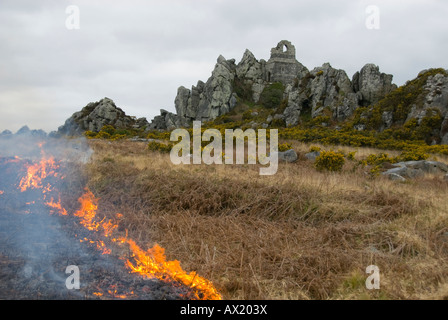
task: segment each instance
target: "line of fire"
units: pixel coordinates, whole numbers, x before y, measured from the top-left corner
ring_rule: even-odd
[[[10,156],[0,156],[0,278],[0,299],[134,299],[157,300],[219,300],[223,298],[210,281],[200,276],[195,272],[187,272],[183,270],[179,261],[167,261],[164,248],[156,244],[151,248],[145,250],[134,240],[128,236],[128,231],[120,227],[120,222],[123,218],[122,214],[101,209],[101,199],[96,198],[93,192],[76,181],[76,169],[80,165],[62,158],[57,158],[45,150],[45,141],[37,145],[39,155],[32,157]],[[70,291],[66,286],[67,275],[64,270],[72,264],[80,268],[80,289]]]

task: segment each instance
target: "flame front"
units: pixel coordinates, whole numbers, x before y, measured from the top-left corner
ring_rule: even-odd
[[[86,228],[91,231],[98,231],[100,224],[94,220],[96,216],[96,212],[98,207],[97,202],[98,202],[93,195],[90,190],[86,190],[87,192],[78,200],[82,206],[78,211],[73,214],[81,219],[80,223]]]
[[[165,250],[157,244],[152,248],[145,251],[138,246],[134,240],[130,239],[125,236],[112,241],[128,244],[133,256],[133,262],[127,258],[126,262],[126,266],[133,272],[149,278],[156,278],[164,281],[168,280],[178,281],[200,292],[200,295],[196,294],[197,299],[212,300],[220,300],[222,297],[210,281],[197,275],[195,272],[187,273],[181,268],[179,260],[166,261]],[[74,215],[81,218],[80,222],[83,226],[92,231],[102,231],[105,237],[109,237],[114,230],[118,228],[118,224],[111,221],[104,222],[105,219],[99,222],[96,221],[96,213],[98,206],[98,201],[90,190],[86,189],[86,193],[80,197],[79,201],[82,207]],[[110,254],[111,252],[102,241],[97,241],[96,243],[99,250],[106,254]],[[117,214],[118,219],[123,215]],[[91,244],[96,242],[90,240]],[[83,240],[88,242],[88,239]]]
[[[197,275],[196,272],[187,273],[180,267],[180,262],[176,260],[172,261],[166,261],[165,250],[157,244],[146,251],[142,250],[132,239],[121,239],[128,244],[134,256],[133,259],[136,262],[132,263],[129,259],[126,262],[128,268],[134,272],[151,278],[156,278],[161,280],[165,280],[168,278],[182,283],[201,292],[202,296],[197,295],[197,299],[210,300],[221,300],[222,298],[216,289],[210,281]]]

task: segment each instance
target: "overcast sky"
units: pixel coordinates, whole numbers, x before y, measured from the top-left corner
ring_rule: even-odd
[[[116,1],[112,0],[0,0],[0,132],[7,128],[14,132],[26,124],[32,129],[56,130],[66,119],[89,103],[108,97],[128,114],[150,120],[163,108],[175,113],[174,100],[179,86],[190,88],[200,80],[207,81],[219,55],[240,61],[246,48],[252,51],[257,59],[269,60],[270,50],[281,40],[290,40],[296,47],[297,59],[310,70],[328,61],[335,68],[344,69],[350,78],[367,63],[376,63],[382,72],[393,74],[395,83],[401,85],[413,78],[423,69],[434,67],[448,68],[448,2],[443,0],[336,0],[299,1],[295,0],[145,0]],[[379,8],[379,29],[368,29],[365,21],[376,22],[372,11],[365,12],[369,4]],[[73,11],[65,12],[70,4],[79,7],[79,29],[66,28],[75,24]]]

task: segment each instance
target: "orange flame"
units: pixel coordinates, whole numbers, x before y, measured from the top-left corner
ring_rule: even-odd
[[[80,223],[86,228],[91,231],[98,231],[100,224],[94,220],[95,218],[98,205],[97,206],[98,201],[90,190],[86,190],[88,191],[78,199],[82,207],[78,211],[73,214],[81,219]]]
[[[202,294],[201,298],[197,295],[197,299],[212,300],[220,300],[222,297],[210,281],[199,276],[195,272],[187,273],[181,268],[179,260],[166,261],[165,250],[157,244],[152,248],[145,251],[138,246],[136,242],[126,237],[112,240],[128,244],[133,255],[134,263],[127,259],[126,266],[133,272],[148,277],[163,280],[169,279],[180,282],[190,287],[199,290]],[[99,231],[101,228],[105,237],[109,237],[114,230],[118,228],[118,224],[114,224],[111,220],[98,222],[95,221],[98,205],[98,201],[90,190],[86,189],[86,193],[80,197],[81,209],[74,214],[81,218],[81,224],[88,229],[92,231]],[[105,243],[101,241],[97,243],[97,248],[105,254],[110,254],[110,250],[106,248]],[[117,218],[121,218],[122,214],[117,214]]]
[[[135,263],[133,263],[129,260],[126,261],[127,266],[134,272],[149,277],[153,277],[164,280],[168,277],[176,281],[179,281],[188,286],[197,289],[201,291],[203,295],[202,297],[197,296],[198,299],[211,300],[221,300],[222,298],[216,289],[210,281],[197,275],[196,272],[187,273],[180,267],[180,262],[176,260],[172,261],[166,261],[165,250],[157,244],[152,248],[148,249],[146,252],[139,247],[132,239],[123,239],[129,245],[134,257]]]
[[[118,228],[118,224],[113,222],[110,219],[105,222],[106,218],[105,218],[98,222],[96,220],[95,221],[98,207],[98,201],[90,190],[86,189],[86,193],[81,196],[78,201],[81,203],[81,207],[74,215],[81,218],[80,223],[86,228],[91,231],[99,231],[101,228],[103,231],[103,235],[108,238],[113,232],[114,230]],[[118,219],[122,215],[117,214]]]
[[[26,176],[21,179],[19,186],[20,191],[23,192],[29,189],[43,189],[42,181],[46,178],[51,175],[56,176],[54,175],[58,175],[54,171],[60,167],[56,165],[53,157],[51,157],[47,159],[43,159],[38,163],[36,163],[27,167],[27,172]]]
[[[51,198],[51,200],[44,204],[51,208],[58,212],[59,215],[63,216],[67,216],[68,214],[65,208],[63,208],[61,204],[61,200],[59,196],[58,202],[54,202],[53,198]],[[54,212],[52,209],[51,213],[55,213]]]

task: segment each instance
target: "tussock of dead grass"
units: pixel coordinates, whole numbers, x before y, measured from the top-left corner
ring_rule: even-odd
[[[373,179],[358,169],[329,174],[317,172],[309,162],[301,161],[294,164],[281,164],[277,175],[269,177],[259,176],[257,166],[242,165],[238,166],[175,166],[170,163],[169,156],[145,151],[145,144],[125,142],[110,143],[97,141],[91,143],[96,152],[93,162],[85,168],[89,187],[101,200],[103,211],[123,213],[122,227],[143,246],[158,243],[165,248],[169,259],[179,259],[185,270],[194,270],[215,283],[226,299],[408,299],[447,298],[448,218],[448,184],[434,178],[422,179],[404,185],[381,178]],[[372,264],[379,266],[381,273],[381,291],[368,291],[365,287],[366,267]]]

